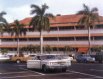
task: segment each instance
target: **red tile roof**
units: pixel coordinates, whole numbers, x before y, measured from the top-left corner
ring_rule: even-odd
[[[55,18],[53,19],[50,18],[50,21],[51,27],[60,26],[71,26],[76,25],[76,24],[82,16],[83,15],[61,15],[59,16],[55,16]],[[31,20],[32,17],[27,17],[29,18],[26,18],[20,21],[20,23],[28,25]],[[101,16],[100,15],[100,20],[101,21],[102,21],[101,23],[100,21],[100,23],[100,24],[103,23],[103,21],[103,17]]]
[[[28,25],[31,20],[32,17],[27,17],[29,18],[26,18],[20,21],[21,24],[27,24]]]
[[[52,24],[57,23],[71,23],[78,22],[78,21],[81,17],[81,15],[60,15],[62,16],[57,16],[53,19],[50,19],[50,22],[51,24],[54,23]],[[27,17],[29,18],[26,18],[20,21],[20,23],[27,24],[31,21],[31,17]]]

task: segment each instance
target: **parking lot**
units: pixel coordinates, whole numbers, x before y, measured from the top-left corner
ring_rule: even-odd
[[[58,71],[54,72],[43,73],[42,71],[38,70],[30,70],[26,68],[26,64],[24,63],[20,64],[12,63],[0,63],[0,79],[103,79],[103,64],[93,63],[76,63],[72,64],[72,66],[68,68],[67,72],[62,72]]]

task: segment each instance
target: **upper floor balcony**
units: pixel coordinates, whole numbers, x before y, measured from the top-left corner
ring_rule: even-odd
[[[43,44],[46,45],[75,45],[73,46],[78,45],[87,45],[88,46],[89,45],[88,41],[43,41]],[[21,45],[31,45],[29,44],[36,45],[40,45],[40,41],[23,41],[18,43]],[[3,46],[8,45],[10,46],[11,45],[17,45],[17,42],[1,42],[1,45],[5,45]],[[99,41],[91,41],[91,45],[103,45],[103,40]]]
[[[65,35],[63,34],[75,35],[88,34],[88,30],[66,30],[64,31],[53,31],[47,32],[45,31],[42,33],[44,37],[45,36],[56,35]],[[103,29],[92,29],[91,31],[90,29],[90,34],[103,34]],[[27,32],[27,34],[25,35],[30,36],[39,36],[41,34],[38,32]],[[10,36],[10,34],[6,33],[4,33],[3,36]]]

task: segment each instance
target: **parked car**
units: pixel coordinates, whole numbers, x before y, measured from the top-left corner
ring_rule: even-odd
[[[0,54],[0,62],[5,61],[11,60],[9,59],[11,58],[7,55]]]
[[[91,62],[95,62],[95,58],[90,56],[91,55],[87,55],[81,54],[76,56],[76,61],[79,62],[85,62],[83,63]]]
[[[95,57],[96,61],[99,61],[97,62],[102,63],[103,59],[103,52],[99,52],[95,54],[97,55]]]
[[[33,58],[29,60],[27,60],[27,68],[32,69],[40,69],[44,71],[45,72],[46,72],[50,69],[53,69],[51,70],[56,69],[61,69],[62,71],[66,71],[69,66],[71,66],[71,62],[70,58],[67,57],[63,55],[51,54],[43,54],[41,55],[37,55]]]
[[[13,62],[19,63],[23,62],[27,62],[28,59],[32,59],[32,57],[36,56],[34,55],[15,55],[13,56],[9,59]]]

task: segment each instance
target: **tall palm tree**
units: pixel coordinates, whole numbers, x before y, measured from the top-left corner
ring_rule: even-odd
[[[7,28],[8,24],[6,20],[3,16],[4,15],[6,15],[6,12],[2,11],[1,13],[0,11],[0,36],[2,36],[5,29]]]
[[[91,9],[87,6],[88,5],[83,4],[83,10],[78,11],[77,15],[78,14],[84,15],[80,18],[80,19],[78,23],[80,25],[84,25],[86,29],[87,27],[88,31],[88,38],[89,50],[88,51],[90,55],[91,49],[91,41],[90,43],[91,39],[90,36],[91,38],[90,33],[90,28],[91,26],[95,26],[95,22],[99,22],[99,16],[97,12],[98,12],[98,9],[96,7]]]
[[[22,35],[26,35],[26,28],[24,28],[24,24],[19,24],[21,23],[17,20],[15,20],[13,24],[10,26],[12,26],[9,31],[12,37],[14,34],[17,39],[17,54],[19,55],[20,54],[19,47],[19,37]]]
[[[34,8],[31,10],[31,14],[34,14],[34,16],[31,21],[29,26],[32,26],[33,29],[39,31],[40,33],[40,49],[41,55],[43,52],[43,38],[42,31],[48,31],[50,27],[50,25],[49,18],[53,18],[53,14],[49,13],[46,13],[46,11],[49,7],[45,4],[40,7],[37,5],[33,4],[32,3],[31,8]]]

